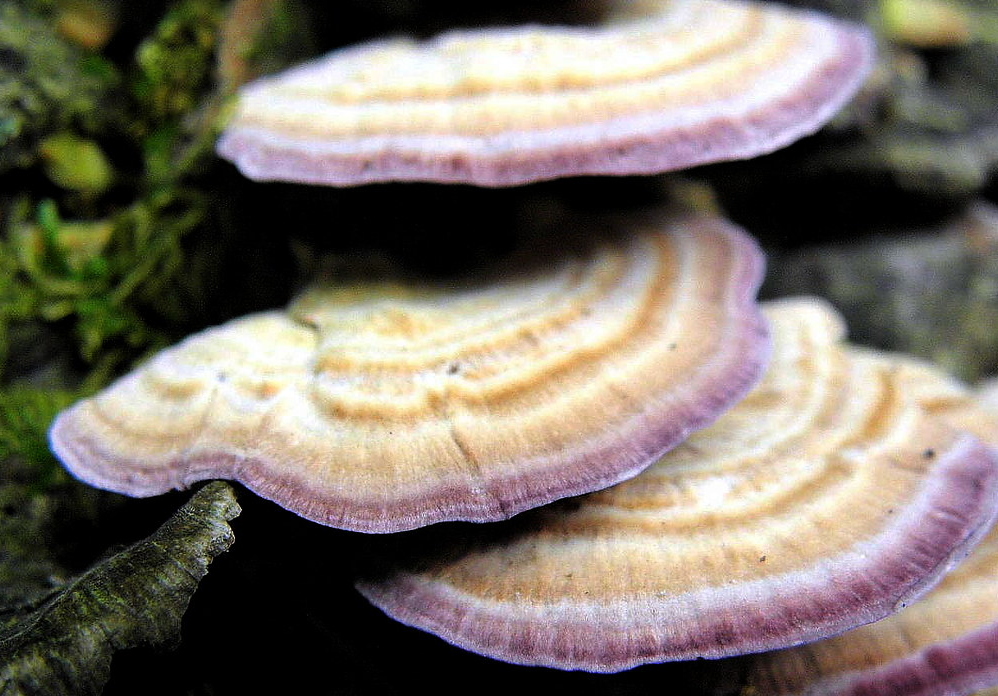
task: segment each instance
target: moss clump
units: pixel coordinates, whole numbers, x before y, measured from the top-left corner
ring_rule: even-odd
[[[19,77],[0,82],[0,129],[8,137],[0,148],[0,170],[16,166],[24,170],[0,200],[0,376],[10,347],[12,332],[31,323],[51,323],[72,334],[80,356],[90,365],[83,382],[97,387],[122,366],[174,339],[188,328],[198,303],[189,301],[199,290],[185,291],[213,272],[209,264],[189,264],[184,247],[190,234],[212,235],[208,200],[197,180],[208,172],[206,164],[216,133],[211,76],[222,5],[210,0],[187,0],[170,4],[151,34],[139,43],[132,59],[121,65],[82,50],[57,34],[45,17],[9,3],[0,4],[0,67]]]
[[[219,117],[212,76],[222,5],[218,0],[182,0],[168,4],[145,39],[124,37],[116,51],[103,55],[82,48],[57,30],[55,4],[0,2],[0,364],[0,463],[29,462],[33,487],[49,488],[61,473],[47,449],[47,429],[56,412],[76,398],[99,388],[137,359],[170,343],[203,323],[204,307],[227,257],[218,251],[221,234],[206,184]],[[132,44],[135,51],[121,52],[120,46]]]
[[[109,62],[97,56],[88,54],[59,37],[50,22],[43,16],[32,13],[12,2],[0,2],[0,173],[19,167],[29,167],[38,159],[37,145],[42,138],[51,133],[68,130],[91,134],[106,131],[123,116],[116,107],[113,95],[118,81],[117,72]]]
[[[71,391],[35,388],[23,386],[0,391],[0,461],[8,462],[8,468],[16,464],[29,472],[28,478],[36,487],[46,487],[51,483],[67,480],[67,475],[50,452],[45,434],[49,425],[57,413],[68,406],[79,396]],[[8,476],[0,477],[0,483],[10,475],[8,470]]]
[[[173,4],[161,20],[152,35],[140,44],[135,57],[136,73],[132,83],[132,90],[150,124],[154,126],[175,121],[189,113],[197,107],[212,75],[214,51],[222,18],[221,3],[210,0],[189,0]]]

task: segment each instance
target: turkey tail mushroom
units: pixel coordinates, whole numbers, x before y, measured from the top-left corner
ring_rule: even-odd
[[[385,40],[340,50],[279,75],[258,80],[242,89],[237,110],[216,150],[252,179],[346,186],[382,181],[427,181],[507,186],[568,176],[646,174],[678,170],[705,163],[752,157],[777,149],[817,130],[854,94],[871,68],[875,44],[867,29],[816,14],[771,4],[713,0],[616,1],[605,24],[589,27],[523,27],[450,32],[430,41]]]
[[[743,680],[749,689],[775,696],[891,696],[952,696],[976,693],[981,689],[998,688],[998,527],[994,527],[970,556],[923,598],[893,616],[830,639],[791,649],[758,655],[749,662]],[[888,354],[880,354],[880,360],[890,363],[907,390],[915,395],[924,408],[957,427],[970,431],[992,446],[998,446],[998,402],[989,400],[990,385],[977,394],[924,363]]]
[[[723,657],[789,646],[830,636],[891,614],[926,591],[981,538],[998,513],[998,456],[975,438],[950,427],[942,417],[922,408],[892,365],[840,344],[844,326],[830,308],[821,302],[800,300],[771,304],[767,310],[774,333],[774,357],[761,384],[713,425],[695,434],[639,476],[609,489],[536,511],[491,530],[443,530],[421,550],[391,561],[358,581],[358,588],[371,602],[401,622],[432,632],[459,646],[508,662],[609,673],[652,662]]]
[[[154,495],[204,479],[230,478],[308,519],[332,526],[368,532],[395,532],[446,520],[495,521],[554,500],[607,487],[632,476],[741,399],[760,377],[769,351],[768,329],[755,300],[763,269],[762,255],[752,239],[735,226],[717,217],[664,215],[637,221],[607,223],[601,235],[592,218],[580,222],[586,233],[552,240],[546,254],[536,244],[489,275],[436,284],[403,278],[316,286],[299,297],[287,311],[252,315],[187,339],[102,392],[59,415],[51,431],[51,446],[74,475],[96,486],[136,496]]]

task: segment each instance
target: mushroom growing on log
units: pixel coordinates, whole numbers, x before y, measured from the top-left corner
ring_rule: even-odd
[[[498,527],[433,530],[423,549],[409,549],[359,580],[357,589],[390,616],[475,652],[514,663],[603,672],[621,671],[644,663],[729,656],[784,647],[829,636],[892,614],[928,589],[978,542],[998,514],[998,455],[970,434],[951,428],[943,418],[923,408],[890,364],[840,344],[844,326],[828,306],[815,300],[778,302],[767,309],[774,333],[774,357],[761,384],[709,428],[695,434],[640,475],[618,486],[533,512]]]

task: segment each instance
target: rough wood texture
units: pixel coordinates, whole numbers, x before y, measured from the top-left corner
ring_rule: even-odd
[[[163,648],[180,640],[181,620],[194,593],[213,560],[231,546],[235,537],[228,523],[241,513],[232,488],[219,481],[206,485],[149,537],[99,562],[67,584],[38,607],[21,617],[6,611],[0,629],[0,693],[43,696],[54,694],[76,694],[92,696],[100,694],[109,674],[114,653],[149,644]]]

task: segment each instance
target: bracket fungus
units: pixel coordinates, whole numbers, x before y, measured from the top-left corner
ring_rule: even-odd
[[[508,662],[602,672],[623,670],[643,663],[744,654],[816,640],[886,616],[925,591],[980,539],[998,511],[998,456],[969,434],[951,428],[906,392],[889,365],[839,344],[843,328],[837,315],[819,300],[776,303],[767,308],[774,336],[774,357],[761,384],[709,428],[695,434],[639,476],[612,488],[538,510],[493,529],[435,530],[423,548],[389,560],[360,579],[356,586],[371,602],[399,621],[432,632],[459,646]]]
[[[747,681],[759,694],[814,696],[945,696],[976,693],[980,689],[998,687],[998,528],[994,528],[972,554],[924,598],[889,618],[830,639],[786,650],[763,654],[754,659]]]
[[[385,40],[343,49],[282,74],[253,82],[241,90],[237,111],[218,144],[217,151],[253,179],[348,186],[372,182],[414,180],[505,186],[582,174],[645,174],[676,170],[710,162],[751,157],[777,149],[820,128],[857,89],[872,65],[873,41],[866,28],[780,5],[716,0],[612,1],[606,22],[594,27],[524,27],[450,32],[429,41]]]
[[[775,696],[888,696],[902,693],[908,696],[939,696],[976,693],[980,689],[998,687],[998,529],[996,525],[969,557],[924,597],[891,617],[829,639],[752,658],[744,680],[748,689]],[[892,363],[909,390],[916,390],[926,409],[958,427],[974,433],[991,446],[998,446],[998,404],[991,404],[929,366],[886,354],[883,359]]]
[[[73,474],[92,485],[138,496],[157,494],[205,479],[229,477],[313,521],[353,530],[390,533],[446,520],[495,521],[559,498],[603,488],[630,477],[739,400],[761,376],[769,349],[768,332],[755,298],[764,262],[752,238],[720,217],[664,215],[597,234],[591,219],[584,234],[548,239],[550,255],[535,245],[489,276],[438,285],[397,281],[320,286],[301,295],[287,311],[254,315],[196,335],[150,361],[103,392],[61,413],[51,431],[51,446]]]

